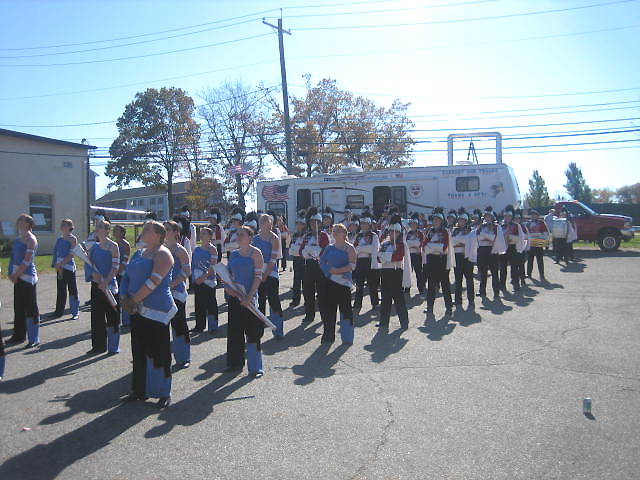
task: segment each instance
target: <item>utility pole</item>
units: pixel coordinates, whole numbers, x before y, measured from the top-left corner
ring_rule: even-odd
[[[283,33],[291,34],[290,30],[283,30],[282,25],[282,18],[278,19],[277,26],[269,23],[263,17],[263,24],[267,25],[277,30],[278,34],[280,61],[284,112],[285,134],[286,156],[286,169],[288,176],[293,174],[292,150],[291,139],[291,129],[289,113],[289,104],[285,62],[283,37]]]

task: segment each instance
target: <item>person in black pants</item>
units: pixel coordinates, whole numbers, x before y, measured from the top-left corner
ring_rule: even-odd
[[[364,294],[364,286],[366,281],[368,287],[372,309],[376,309],[379,303],[379,297],[380,269],[373,268],[373,264],[377,262],[377,255],[380,245],[378,234],[371,229],[372,220],[368,211],[365,211],[360,221],[360,232],[357,234],[353,244],[357,254],[356,268],[353,273],[353,277],[356,288],[353,306],[353,310],[359,310],[362,306],[362,301]]]
[[[216,288],[217,282],[214,270],[214,266],[217,262],[218,254],[216,246],[211,242],[213,235],[212,229],[203,226],[200,230],[201,246],[197,247],[192,254],[191,266],[192,276],[192,283],[195,293],[195,310],[196,324],[192,331],[199,332],[203,332],[206,324],[208,332],[212,334],[216,332],[218,328],[218,307],[216,295]]]
[[[490,270],[492,281],[492,288],[495,299],[499,298],[500,288],[500,284],[498,276],[499,260],[499,255],[505,252],[506,247],[501,227],[495,222],[495,215],[491,207],[486,207],[484,214],[484,221],[476,230],[476,237],[478,242],[477,261],[478,270],[480,275],[479,291],[477,296],[486,297],[486,287],[488,276]]]
[[[303,281],[303,290],[305,310],[305,316],[302,322],[310,322],[314,320],[316,309],[316,294],[319,305],[324,301],[325,287],[325,278],[320,268],[318,260],[329,243],[329,238],[326,232],[320,230],[320,225],[323,219],[318,213],[314,206],[307,211],[307,220],[308,230],[304,237],[302,244],[301,251],[305,260],[305,267]]]
[[[403,237],[400,215],[392,215],[387,231],[389,236],[381,243],[378,258],[381,264],[381,306],[378,327],[382,329],[388,329],[392,303],[395,304],[396,311],[402,329],[407,329],[409,324],[408,313],[403,286],[403,278],[404,270],[409,267],[409,261],[405,257],[405,244],[402,238]]]
[[[461,208],[458,213],[457,222],[451,233],[451,243],[454,249],[455,257],[454,277],[455,279],[455,298],[454,303],[458,306],[462,305],[462,290],[463,278],[466,282],[467,296],[469,307],[473,308],[475,304],[475,296],[473,276],[474,263],[468,256],[475,258],[476,251],[471,253],[470,249],[475,245],[471,227],[468,225],[469,219],[468,214]]]
[[[293,267],[293,273],[292,298],[290,305],[290,308],[299,305],[301,298],[303,275],[304,277],[305,260],[301,253],[301,247],[306,231],[306,222],[303,211],[302,216],[296,219],[296,230],[291,236],[289,249],[289,253],[292,259]]]
[[[544,221],[540,220],[538,211],[533,210],[530,211],[531,219],[527,224],[527,228],[529,232],[529,239],[530,247],[528,259],[527,276],[530,279],[533,271],[534,257],[537,262],[538,270],[541,280],[544,280],[544,246],[548,240],[549,234],[548,229]]]
[[[411,266],[416,278],[416,285],[420,294],[424,294],[426,280],[423,268],[421,248],[421,244],[424,238],[423,233],[418,228],[418,217],[416,215],[409,219],[409,230],[407,233],[407,245],[410,251]]]
[[[424,313],[432,314],[436,296],[436,287],[441,288],[446,310],[446,315],[452,315],[452,303],[449,276],[450,269],[452,266],[452,253],[450,250],[450,242],[448,230],[444,226],[444,214],[442,209],[437,206],[431,218],[432,226],[424,235],[423,246],[426,256],[425,271],[427,279],[427,306]]]

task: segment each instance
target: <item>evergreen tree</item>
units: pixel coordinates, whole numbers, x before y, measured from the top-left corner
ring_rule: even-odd
[[[568,169],[564,172],[567,178],[567,182],[564,186],[573,199],[585,203],[590,203],[593,198],[592,190],[586,183],[581,170],[574,161],[568,165]]]
[[[544,180],[539,173],[538,170],[534,170],[532,176],[529,180],[529,192],[526,196],[527,205],[531,208],[540,208],[549,206],[553,203],[549,196],[549,194]]]

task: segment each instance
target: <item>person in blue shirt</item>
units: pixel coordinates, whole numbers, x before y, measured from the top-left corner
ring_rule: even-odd
[[[16,221],[16,230],[20,233],[13,244],[8,271],[8,278],[14,285],[14,333],[7,343],[12,344],[23,343],[28,338],[27,349],[40,345],[39,332],[40,317],[37,302],[36,286],[38,279],[36,268],[34,262],[35,253],[37,249],[37,240],[32,230],[35,223],[31,215],[21,214]]]
[[[332,343],[335,339],[336,312],[339,307],[341,320],[340,325],[342,343],[352,344],[354,331],[353,316],[353,310],[351,300],[351,290],[353,286],[352,273],[356,266],[357,256],[354,246],[347,242],[347,228],[341,224],[334,224],[331,232],[335,242],[326,247],[320,258],[320,267],[327,278],[326,294],[320,308],[324,331],[321,339],[321,343]]]
[[[186,303],[188,295],[186,285],[186,280],[191,276],[190,259],[188,253],[185,247],[180,244],[181,238],[181,226],[175,221],[168,221],[163,224],[167,232],[165,239],[165,245],[172,254],[174,262],[170,287],[174,301],[178,310],[175,315],[171,320],[171,328],[173,335],[172,351],[178,368],[189,368],[191,359],[190,348],[190,339],[186,316]]]
[[[78,244],[77,239],[72,233],[74,228],[72,220],[67,218],[62,220],[60,226],[61,235],[56,241],[52,258],[52,267],[55,268],[57,275],[57,292],[56,307],[54,313],[48,318],[60,318],[63,314],[67,299],[67,290],[69,297],[70,312],[73,319],[78,319],[79,309],[79,299],[75,273],[76,267],[74,260],[73,248]]]
[[[166,235],[166,228],[158,221],[147,221],[144,225],[141,236],[145,246],[140,255],[133,255],[122,281],[122,304],[131,316],[131,343],[133,362],[132,392],[123,400],[127,402],[145,400],[149,397],[158,398],[157,407],[163,409],[170,404],[172,383],[171,368],[171,348],[169,324],[178,311],[170,289],[174,261],[171,252],[163,245]]]
[[[225,286],[225,290],[228,296],[228,324],[227,347],[227,371],[233,372],[242,370],[245,362],[245,347],[247,364],[249,375],[259,379],[264,373],[262,364],[261,347],[260,343],[264,332],[264,325],[248,308],[250,304],[257,305],[257,291],[262,282],[264,261],[260,250],[251,244],[255,233],[249,226],[241,226],[237,232],[238,248],[230,253],[228,264],[228,268],[235,282],[243,286],[247,294],[243,295]]]
[[[266,315],[266,304],[268,299],[270,311],[270,319],[277,328],[273,333],[276,338],[282,338],[284,335],[284,330],[282,310],[279,294],[279,278],[277,262],[281,249],[280,239],[277,234],[272,231],[273,225],[273,217],[269,214],[262,214],[259,218],[259,234],[253,237],[253,246],[257,247],[261,251],[264,262],[264,269],[261,283],[258,290],[258,302],[259,310]]]
[[[107,352],[111,355],[117,354],[119,350],[120,330],[119,332],[120,316],[118,302],[118,287],[116,277],[120,263],[120,255],[118,245],[109,238],[111,224],[105,220],[99,220],[96,225],[95,232],[96,243],[92,246],[89,252],[89,257],[93,265],[91,269],[91,334],[92,348],[86,353],[90,355]],[[110,301],[110,295],[116,302],[115,307]]]
[[[120,224],[113,227],[113,235],[115,243],[118,245],[120,256],[120,263],[116,277],[118,288],[120,287],[122,276],[129,262],[131,254],[131,247],[129,243],[126,239],[126,228]],[[130,325],[129,316],[127,312],[121,309],[121,321],[122,327],[129,327]]]
[[[216,295],[216,288],[217,282],[214,267],[218,260],[218,252],[216,246],[212,243],[213,233],[211,229],[207,227],[200,228],[200,235],[201,245],[193,251],[191,263],[192,269],[192,285],[194,289],[195,297],[195,310],[196,324],[193,331],[198,332],[203,332],[205,328],[205,323],[207,324],[208,332],[212,334],[216,332],[218,328],[218,307]]]

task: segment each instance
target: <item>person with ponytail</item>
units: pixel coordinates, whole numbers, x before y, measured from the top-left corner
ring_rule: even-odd
[[[74,228],[72,220],[67,218],[62,220],[60,226],[60,230],[62,234],[56,241],[52,258],[52,267],[55,268],[57,276],[57,290],[56,307],[54,313],[49,318],[55,319],[63,315],[67,299],[67,292],[68,290],[70,311],[73,320],[78,319],[79,313],[79,300],[76,279],[76,265],[74,259],[73,248],[78,244],[77,239],[72,233]]]

